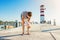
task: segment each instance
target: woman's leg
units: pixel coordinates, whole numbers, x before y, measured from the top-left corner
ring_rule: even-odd
[[[22,16],[22,34],[24,34],[24,18]]]

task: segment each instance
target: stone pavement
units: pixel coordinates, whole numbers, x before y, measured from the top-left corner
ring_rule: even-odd
[[[25,34],[23,35],[21,35],[21,30],[22,32],[21,27],[11,29],[7,30],[0,31],[0,40],[60,40],[60,26],[55,26],[47,24],[32,24],[31,27],[30,31],[30,35],[26,35],[26,28],[25,30]]]

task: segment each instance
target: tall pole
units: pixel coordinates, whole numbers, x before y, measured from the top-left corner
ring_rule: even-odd
[[[16,27],[18,27],[18,23],[16,19]]]
[[[54,18],[54,26],[56,26],[56,22]]]

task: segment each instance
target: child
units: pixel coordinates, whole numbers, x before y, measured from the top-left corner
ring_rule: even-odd
[[[28,19],[23,20],[25,21],[24,26],[29,26],[30,29],[30,25],[31,26],[29,21],[28,20]]]
[[[26,11],[21,14],[22,24],[22,34],[24,34],[24,27],[26,24],[27,28],[27,34],[29,34],[29,32],[30,24],[29,24],[31,16],[32,16],[32,12],[28,12]]]

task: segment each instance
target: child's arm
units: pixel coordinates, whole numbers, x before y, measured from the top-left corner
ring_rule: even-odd
[[[32,18],[31,17],[27,15],[28,18]]]

